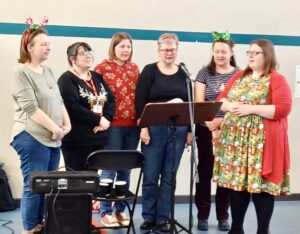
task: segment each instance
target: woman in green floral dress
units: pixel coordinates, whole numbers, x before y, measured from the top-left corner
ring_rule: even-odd
[[[218,186],[230,188],[230,197],[232,220],[232,225],[229,234],[244,234],[243,221],[250,201],[251,195],[255,206],[258,223],[257,234],[269,234],[269,227],[274,205],[274,195],[289,194],[289,177],[288,173],[290,160],[287,132],[287,116],[291,110],[291,91],[284,77],[275,71],[276,65],[276,59],[273,45],[270,41],[261,39],[252,42],[248,52],[248,65],[246,69],[238,73],[230,79],[224,91],[217,99],[223,102],[221,109],[226,112],[221,127],[221,136],[215,144],[215,157],[213,181],[217,182]]]

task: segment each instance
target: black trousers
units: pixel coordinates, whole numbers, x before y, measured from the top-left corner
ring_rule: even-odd
[[[198,154],[198,163],[197,167],[199,176],[199,183],[196,183],[195,203],[197,207],[198,211],[197,215],[198,219],[208,219],[210,213],[211,201],[211,182],[213,171],[214,158],[213,153],[212,138],[212,134],[206,126],[196,125],[196,130]],[[221,187],[217,187],[216,195],[215,199],[216,205],[216,215],[218,220],[227,220],[229,215],[228,216],[229,202],[229,190],[225,188]]]
[[[232,220],[232,224],[230,232],[227,234],[244,234],[243,225],[245,216],[250,200],[252,194],[252,199],[255,207],[258,225],[257,234],[269,234],[269,226],[271,218],[273,213],[274,205],[274,196],[270,194],[266,193],[255,193],[251,194],[246,191],[238,191],[230,190],[230,200]]]
[[[80,146],[72,145],[62,145],[61,149],[62,149],[63,156],[65,164],[66,170],[69,170],[82,171],[86,170],[86,159],[91,152],[98,150],[103,150],[103,145]]]

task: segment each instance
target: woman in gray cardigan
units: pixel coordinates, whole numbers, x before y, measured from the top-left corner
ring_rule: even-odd
[[[14,73],[12,94],[15,107],[15,120],[12,132],[12,139],[11,144],[18,154],[20,158],[23,178],[23,193],[21,201],[21,211],[24,229],[22,234],[38,233],[41,229],[43,220],[43,211],[44,195],[31,193],[29,186],[29,173],[39,171],[52,171],[57,169],[59,164],[61,139],[70,131],[71,127],[69,118],[61,97],[56,81],[50,69],[41,64],[48,58],[50,50],[50,45],[48,36],[46,31],[39,27],[33,27],[24,31],[21,41],[19,64]]]

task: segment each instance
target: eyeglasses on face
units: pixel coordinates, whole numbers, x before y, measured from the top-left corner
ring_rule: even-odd
[[[246,54],[249,56],[256,56],[260,54],[261,54],[265,53],[261,51],[246,51]]]
[[[170,49],[160,49],[161,52],[166,53],[170,52],[173,53],[177,52],[177,48],[174,48]]]
[[[78,55],[81,56],[89,57],[93,57],[94,54],[93,51],[81,51],[83,52],[79,52]]]

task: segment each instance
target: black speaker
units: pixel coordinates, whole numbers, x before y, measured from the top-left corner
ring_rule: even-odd
[[[45,225],[44,234],[87,234],[91,233],[91,219],[92,215],[91,204],[91,195],[87,194],[72,193],[67,193],[63,194],[59,194],[57,197],[55,194],[50,195],[46,195],[45,204]]]

